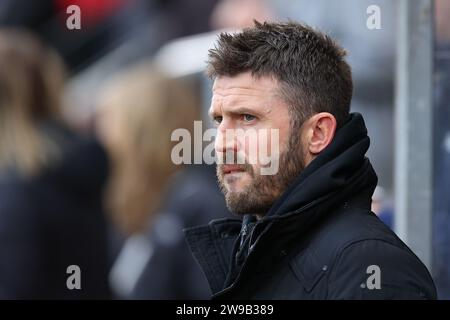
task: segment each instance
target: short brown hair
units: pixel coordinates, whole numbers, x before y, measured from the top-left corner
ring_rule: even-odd
[[[275,77],[280,83],[280,93],[287,103],[293,107],[294,123],[300,124],[309,117],[318,112],[328,112],[334,115],[339,128],[345,122],[349,113],[353,88],[351,70],[344,58],[347,52],[328,36],[306,25],[292,22],[280,23],[259,22],[255,21],[254,27],[245,29],[241,32],[233,34],[225,32],[220,34],[215,48],[210,50],[207,71],[208,76],[212,78],[219,76],[233,76],[243,72],[251,71],[252,75],[256,77],[265,76]]]

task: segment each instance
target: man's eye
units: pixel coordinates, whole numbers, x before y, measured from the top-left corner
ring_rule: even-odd
[[[221,123],[223,118],[221,117],[223,116],[217,116],[213,118],[214,123],[218,125],[219,124]]]
[[[256,119],[256,117],[252,115],[248,114],[244,114],[243,117],[246,122],[249,122],[255,119]]]

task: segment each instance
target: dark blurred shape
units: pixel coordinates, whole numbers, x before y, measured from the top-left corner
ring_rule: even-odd
[[[79,7],[83,17],[83,21],[89,25],[100,23],[105,19],[110,16],[117,13],[120,10],[126,5],[130,4],[132,2],[129,0],[94,0],[96,1],[88,0],[55,0],[54,2],[59,14],[60,13],[63,16],[69,6],[75,5]]]
[[[102,188],[107,175],[107,160],[104,150],[94,141],[76,135],[64,123],[60,115],[61,103],[60,99],[64,84],[64,67],[56,53],[47,48],[31,35],[22,31],[0,30],[0,299],[32,299],[108,298],[106,234],[101,202]],[[67,270],[70,265],[77,265],[81,271],[81,290],[69,290],[67,280],[70,275]]]
[[[28,28],[36,28],[44,21],[50,18],[53,13],[53,0],[41,0],[37,1],[19,0],[3,0],[0,4],[0,20],[2,25],[13,26],[20,26]]]
[[[60,53],[72,71],[77,72],[86,68],[98,60],[124,45],[129,47],[127,54],[133,59],[150,56],[162,45],[169,40],[178,37],[209,31],[209,17],[217,0],[78,0],[41,0],[37,1],[19,0],[1,0],[0,5],[0,26],[18,26],[30,29],[37,33]],[[78,5],[81,11],[81,30],[69,30],[66,26],[66,20],[71,15],[66,12],[69,5]]]
[[[131,13],[133,7],[129,0],[108,0],[96,1],[76,0],[72,1],[58,0],[41,0],[37,1],[17,0],[2,0],[0,7],[0,26],[21,27],[32,30],[41,36],[45,41],[59,52],[71,70],[79,70],[85,67],[117,46],[127,32],[132,32],[132,23],[127,23],[125,17]],[[68,5],[78,5],[81,10],[81,30],[69,30],[66,26],[66,20],[71,15],[66,12]],[[140,17],[134,20],[142,21]]]

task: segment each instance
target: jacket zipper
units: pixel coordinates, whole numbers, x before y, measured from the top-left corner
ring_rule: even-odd
[[[232,290],[236,285],[238,283],[245,268],[248,263],[247,262],[253,250],[250,250],[250,247],[254,247],[258,241],[258,239],[266,233],[268,229],[267,229],[262,233],[261,233],[257,240],[256,240],[254,245],[251,245],[251,241],[249,244],[249,251],[245,261],[241,268],[241,270],[233,283],[229,286],[221,291],[218,292],[212,296],[212,299],[214,299],[221,295],[222,295]],[[289,213],[282,217],[285,218],[293,214],[297,214],[302,212],[319,203],[327,199],[329,197],[325,197],[312,202],[308,204],[299,209],[293,211]],[[253,233],[257,225],[261,223],[262,222],[257,222],[253,228],[252,229],[250,236],[250,242],[252,239]],[[269,220],[269,224],[270,223],[276,220],[279,220],[279,216],[277,219],[273,219]],[[242,238],[241,240],[241,245],[242,243]]]

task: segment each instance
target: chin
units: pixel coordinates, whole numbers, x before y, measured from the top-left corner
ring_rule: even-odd
[[[251,181],[249,179],[248,174],[244,173],[240,173],[236,174],[229,174],[224,177],[224,183],[226,188],[228,192],[243,192],[249,186]]]

